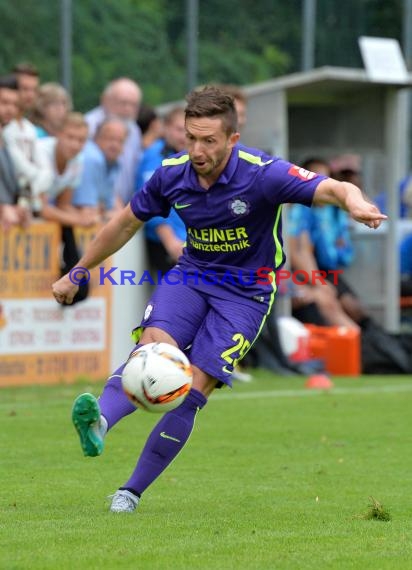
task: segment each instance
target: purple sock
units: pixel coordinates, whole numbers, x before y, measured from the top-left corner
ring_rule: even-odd
[[[108,423],[108,429],[114,426],[119,420],[133,412],[137,409],[127,397],[123,390],[121,383],[121,377],[125,364],[123,364],[110,376],[99,399],[99,404],[102,414],[106,419]]]
[[[162,473],[184,446],[192,431],[197,411],[207,403],[206,397],[200,392],[192,388],[185,400],[179,407],[165,414],[153,429],[145,445],[132,476],[121,488],[127,489],[140,496],[147,487]]]

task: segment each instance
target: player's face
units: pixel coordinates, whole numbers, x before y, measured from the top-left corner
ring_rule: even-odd
[[[61,155],[65,160],[69,160],[75,157],[82,149],[87,139],[88,129],[84,126],[66,125],[58,135],[58,148]]]
[[[224,129],[221,118],[215,118],[203,117],[201,118],[188,118],[186,121],[186,145],[192,165],[195,170],[200,177],[212,182],[216,180],[225,167],[229,159],[233,147],[239,139],[239,133],[233,133],[229,136]]]
[[[0,124],[4,126],[17,117],[18,113],[18,91],[6,88],[0,88]]]

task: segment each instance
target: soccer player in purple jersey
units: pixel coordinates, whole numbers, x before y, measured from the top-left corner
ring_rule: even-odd
[[[185,400],[178,408],[163,415],[149,437],[131,477],[114,494],[110,509],[114,512],[134,512],[142,494],[173,460],[190,436],[197,411],[204,407],[211,392],[222,385],[230,385],[233,368],[245,354],[258,336],[274,298],[275,287],[270,275],[284,263],[281,233],[281,208],[283,203],[334,204],[348,211],[353,219],[376,229],[386,217],[364,197],[358,187],[307,171],[276,157],[268,157],[259,151],[238,144],[237,119],[232,97],[211,86],[188,94],[185,115],[187,151],[165,160],[142,189],[121,212],[104,226],[78,263],[79,268],[92,269],[122,247],[148,219],[154,216],[167,216],[172,206],[177,210],[187,227],[187,245],[175,269],[174,286],[158,286],[146,308],[143,320],[135,331],[137,346],[152,342],[166,342],[185,350],[193,366],[193,387]],[[90,394],[82,394],[75,400],[72,415],[85,456],[96,456],[102,454],[105,434],[123,417],[135,411],[135,406],[128,400],[121,387],[122,364],[110,377],[99,399]],[[59,303],[70,303],[78,289],[67,274],[53,285],[53,294]],[[214,276],[210,284],[198,275]],[[248,275],[247,279],[239,278],[239,274]],[[268,271],[262,275],[262,266]],[[212,286],[217,278],[219,285]]]

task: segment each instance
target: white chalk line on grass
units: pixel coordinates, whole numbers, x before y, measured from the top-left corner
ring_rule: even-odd
[[[385,386],[369,386],[340,388],[336,387],[329,390],[297,389],[255,391],[237,392],[236,388],[232,390],[228,390],[222,393],[216,392],[211,398],[213,402],[225,401],[236,399],[243,400],[269,398],[306,397],[329,397],[339,395],[365,395],[405,393],[412,392],[412,380],[410,384],[389,384]],[[71,401],[68,398],[64,399],[55,399],[48,401],[41,400],[33,402],[24,401],[16,402],[0,402],[0,410],[4,409],[8,410],[36,408],[41,407],[47,408],[51,406],[57,406],[66,404]],[[1,389],[0,391],[0,400],[1,398]]]
[[[369,386],[353,388],[333,388],[329,390],[301,389],[289,390],[277,390],[259,391],[243,392],[239,393],[234,390],[220,394],[216,393],[215,397],[212,397],[214,401],[233,399],[249,399],[295,397],[344,395],[365,394],[377,394],[384,393],[393,394],[407,392],[412,392],[412,379],[410,384],[380,386]]]

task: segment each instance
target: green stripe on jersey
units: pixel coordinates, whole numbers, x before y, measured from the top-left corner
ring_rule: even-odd
[[[183,164],[189,160],[189,154],[185,154],[181,156],[176,158],[167,158],[162,161],[162,166],[170,166],[179,165]]]
[[[262,161],[261,157],[253,155],[242,150],[239,150],[239,158],[243,159],[251,163],[261,166],[268,164],[269,164],[274,161],[273,160],[273,159],[266,161],[267,162]]]
[[[282,206],[280,205],[276,216],[273,231],[273,235],[276,249],[275,258],[275,270],[279,267],[282,261],[283,257],[283,252],[281,244],[278,236],[278,232],[279,222],[281,218]]]

